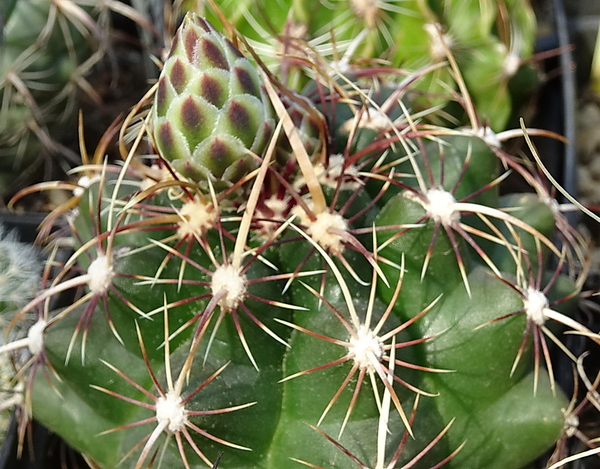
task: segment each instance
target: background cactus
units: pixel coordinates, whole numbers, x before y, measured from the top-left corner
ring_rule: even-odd
[[[424,91],[419,85],[444,68],[464,94],[460,60],[407,75],[396,67],[362,62],[362,48],[347,56],[346,69],[324,67],[330,57],[298,61],[303,80],[281,83],[276,74],[260,68],[260,54],[242,57],[243,36],[227,39],[205,20],[188,12],[163,68],[147,123],[157,154],[140,155],[139,138],[126,150],[124,166],[99,165],[82,168],[95,175],[76,192],[68,222],[76,250],[56,278],[14,316],[10,325],[25,323],[35,330],[24,339],[33,359],[18,371],[26,382],[25,409],[101,467],[211,467],[218,459],[222,468],[392,468],[396,467],[523,468],[561,439],[568,401],[555,382],[550,351],[557,347],[575,362],[577,358],[560,343],[564,328],[598,340],[595,334],[568,317],[586,276],[587,244],[570,227],[530,165],[502,150],[502,135],[483,129],[469,94],[457,95],[452,106],[465,108],[469,127],[460,129],[437,126],[448,116],[437,108],[422,110]],[[508,167],[532,186],[532,194],[499,195]],[[75,291],[75,301],[65,308],[50,313],[47,302],[64,291]],[[461,23],[456,14],[480,14],[447,1],[439,15]],[[491,9],[482,30],[461,32],[488,37],[500,6],[478,3]],[[221,137],[234,144],[223,161],[206,145]],[[352,42],[355,29],[383,33],[379,22],[366,16],[367,24],[346,26]],[[302,17],[295,2],[293,11],[279,20]],[[228,124],[235,116],[244,116],[242,127]],[[248,138],[248,128],[257,129],[258,139]],[[241,69],[248,79],[236,87]]]
[[[4,229],[0,224],[0,299],[0,312],[4,315],[10,315],[19,311],[33,296],[40,279],[40,268],[38,264],[38,254],[35,249],[28,245],[19,242],[15,233],[6,233]]]
[[[307,59],[322,67],[346,71],[348,57],[354,56],[407,72],[415,72],[431,66],[434,70],[420,79],[411,91],[425,93],[419,100],[413,99],[412,104],[422,109],[446,105],[455,101],[451,91],[457,88],[456,76],[443,62],[454,59],[460,66],[461,73],[481,120],[497,132],[502,130],[513,116],[512,125],[518,125],[514,115],[522,111],[518,105],[513,114],[513,102],[522,103],[532,92],[538,81],[537,74],[530,64],[535,36],[535,16],[528,2],[486,0],[477,3],[467,0],[443,1],[410,0],[400,2],[355,0],[323,2],[311,0],[278,2],[276,9],[270,2],[256,1],[242,3],[224,0],[217,2],[224,15],[261,55],[266,62],[279,70],[281,77],[288,86],[298,88],[307,82],[305,72],[314,73],[301,64]],[[223,18],[208,9],[202,12],[218,25]],[[465,123],[462,109],[450,106],[449,110]]]
[[[118,80],[124,73],[122,65],[117,59],[114,49],[123,50],[123,42],[128,42],[122,31],[112,30],[112,20],[140,22],[149,27],[140,14],[124,3],[117,1],[79,0],[7,0],[0,5],[0,13],[2,28],[0,47],[0,192],[3,205],[19,190],[29,184],[64,174],[80,162],[77,145],[77,117],[80,107],[93,107],[93,111],[83,112],[84,119],[108,116],[110,122],[118,112],[123,112],[141,96],[140,90],[135,90],[131,99],[124,90],[119,99],[128,103],[119,110],[111,112],[112,88],[123,84]],[[105,129],[92,129],[99,135],[85,135],[90,140],[99,139]],[[129,77],[129,83],[144,80],[139,72]]]
[[[88,2],[41,0],[28,0],[4,3],[0,11],[3,16],[2,53],[0,57],[0,91],[2,98],[0,114],[0,170],[1,194],[5,196],[24,182],[31,181],[31,175],[53,156],[61,152],[63,161],[69,152],[60,143],[67,129],[75,127],[77,90],[83,89],[93,97],[99,100],[93,89],[86,83],[84,76],[102,56],[107,44],[106,32],[96,23],[99,12]]]
[[[39,284],[41,272],[39,254],[32,246],[19,242],[16,232],[6,232],[4,227],[0,224],[0,311],[3,330],[7,328],[9,319],[30,301],[34,295]],[[11,409],[14,405],[20,402],[20,394],[13,389],[14,384],[12,381],[14,374],[13,364],[9,355],[3,352],[0,356],[0,378],[2,393],[2,404],[0,408],[3,412],[0,418],[0,427],[3,431],[7,428],[8,418],[7,409]],[[2,338],[1,350],[5,351],[11,347],[18,335],[16,330],[10,336]]]

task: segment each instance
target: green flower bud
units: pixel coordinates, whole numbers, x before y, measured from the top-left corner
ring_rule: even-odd
[[[192,13],[188,13],[176,35],[171,50],[160,77],[153,107],[152,136],[156,149],[162,157],[171,162],[175,170],[187,177],[200,183],[200,187],[207,188],[206,181],[210,179],[214,186],[220,189],[232,185],[258,165],[251,153],[261,155],[273,131],[274,121],[271,106],[256,69],[233,44],[205,20]]]

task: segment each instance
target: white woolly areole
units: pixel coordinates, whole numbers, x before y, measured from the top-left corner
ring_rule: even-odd
[[[163,424],[170,433],[175,433],[184,429],[187,419],[185,408],[182,402],[182,397],[169,392],[164,397],[162,396],[157,399],[155,407],[156,409],[156,417],[159,425]]]
[[[393,123],[388,115],[380,110],[370,106],[366,110],[361,113],[357,123],[355,118],[350,119],[341,126],[341,131],[348,133],[355,127],[360,128],[366,128],[378,131],[384,131],[390,129],[393,125]]]
[[[140,181],[140,190],[143,191],[148,189],[154,186],[158,183],[162,181],[179,180],[184,180],[186,179],[172,168],[160,167],[156,164],[152,164],[149,168],[151,173],[146,177]],[[162,192],[162,190],[157,190],[156,193]]]
[[[363,324],[357,332],[357,337],[351,337],[349,341],[350,345],[348,347],[349,355],[360,368],[372,371],[376,363],[380,362],[384,353],[383,344],[377,335]]]
[[[292,20],[288,20],[286,23],[285,35],[286,41],[276,40],[272,49],[264,43],[255,41],[251,39],[247,39],[249,43],[254,50],[265,49],[268,51],[265,55],[271,57],[282,57],[290,54],[288,43],[289,44],[297,45],[298,49],[296,52],[299,56],[303,54],[311,54],[315,52],[305,43],[308,30],[307,25],[303,22]]]
[[[460,213],[454,209],[456,201],[452,194],[444,190],[436,189],[431,189],[426,193],[427,202],[423,203],[423,205],[429,215],[434,221],[442,223],[445,226],[451,225],[459,221],[460,221]]]
[[[30,352],[33,356],[37,356],[41,352],[43,348],[43,334],[47,324],[46,320],[40,319],[29,330],[27,335],[28,341],[28,348]]]
[[[324,168],[322,173],[318,175],[320,182],[335,189],[341,181],[341,190],[357,190],[361,185],[358,180],[359,174],[358,168],[354,165],[348,165],[344,167],[345,163],[345,157],[341,154],[337,154],[329,156],[328,166],[326,170]]]
[[[76,197],[82,196],[86,189],[94,183],[100,180],[100,177],[96,175],[90,178],[88,175],[84,175],[76,182],[79,187],[73,188],[73,195]]]
[[[360,18],[364,18],[365,21],[370,28],[374,28],[377,16],[381,13],[381,0],[350,0],[350,7],[356,16]]]
[[[348,165],[344,168],[345,159],[344,155],[340,154],[330,155],[327,167],[320,162],[312,166],[321,186],[322,185],[336,189],[339,185],[341,190],[355,190],[360,188],[361,184],[358,180],[360,174],[358,168],[354,165]],[[293,181],[293,187],[300,190],[306,183],[305,177],[299,176]]]
[[[577,415],[571,413],[566,416],[564,426],[565,433],[568,438],[574,436],[578,429],[580,421]]]
[[[285,222],[288,209],[289,197],[280,198],[276,196],[271,196],[271,197],[263,201],[265,208],[257,207],[256,210],[256,218],[264,220],[257,220],[255,223],[256,228],[260,234],[268,240],[278,228]]]
[[[212,277],[211,288],[213,296],[225,289],[226,294],[220,299],[218,303],[221,308],[226,311],[230,311],[235,309],[245,296],[246,290],[246,277],[240,273],[240,271],[231,265],[222,265],[213,273]]]
[[[529,287],[525,295],[524,302],[524,308],[528,319],[535,323],[536,325],[540,326],[544,324],[547,318],[545,311],[549,306],[548,298],[540,291]]]
[[[183,205],[179,213],[182,219],[179,223],[179,227],[177,233],[179,237],[183,238],[190,235],[201,234],[211,227],[211,223],[216,219],[215,211],[209,206],[201,201],[195,200]]]
[[[344,250],[343,239],[343,235],[332,230],[333,227],[336,231],[340,231],[347,232],[348,226],[346,221],[339,213],[322,212],[316,216],[316,220],[312,221],[308,221],[307,233],[323,248],[335,255],[341,254]]]
[[[264,201],[265,206],[275,214],[271,217],[276,220],[285,221],[285,215],[288,205],[289,201],[289,197],[280,198],[276,196],[272,196]]]
[[[521,59],[519,55],[518,50],[507,50],[507,47],[502,43],[497,45],[500,52],[504,54],[503,69],[503,76],[509,78],[514,76],[520,67]]]
[[[90,291],[94,294],[102,294],[107,291],[111,283],[112,278],[114,274],[112,267],[107,256],[103,255],[93,261],[88,268],[87,273],[89,277],[88,284]]]
[[[476,133],[477,136],[481,138],[484,142],[490,146],[498,148],[502,147],[502,143],[497,136],[497,134],[488,126],[481,126]]]
[[[543,197],[542,202],[546,205],[547,205],[556,217],[560,216],[562,212],[560,204],[555,198],[549,196],[544,198]]]
[[[338,74],[346,74],[350,68],[348,61],[349,60],[332,60],[329,64],[329,65],[333,71],[340,73]]]
[[[451,49],[454,42],[449,34],[445,33],[441,33],[442,29],[441,25],[438,23],[426,23],[423,27],[425,31],[428,35],[430,40],[430,57],[436,62],[440,62],[446,59],[447,49]]]
[[[79,209],[77,208],[73,208],[75,209],[68,210],[64,215],[65,220],[69,225],[73,222],[79,217],[80,213]]]

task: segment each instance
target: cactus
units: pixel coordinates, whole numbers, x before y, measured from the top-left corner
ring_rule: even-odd
[[[4,15],[2,51],[0,58],[0,94],[2,98],[0,113],[0,179],[3,197],[8,195],[21,184],[31,181],[32,174],[52,155],[67,152],[59,143],[65,134],[65,129],[73,128],[77,109],[75,104],[77,89],[86,89],[90,93],[94,93],[83,77],[102,56],[99,44],[103,41],[101,29],[92,17],[92,8],[72,1],[64,2],[45,0],[7,2],[7,11],[0,11]]]
[[[32,246],[19,242],[16,232],[6,232],[4,228],[0,223],[0,322],[5,330],[9,319],[32,299],[40,282],[40,266],[39,253]],[[2,393],[0,410],[5,411],[21,401],[19,388],[15,389],[13,364],[7,354],[0,352],[0,378]],[[18,334],[16,331],[8,337],[3,337],[0,349],[5,352],[13,348]],[[7,428],[8,422],[7,416],[5,412],[0,416],[0,427],[3,431]]]
[[[0,227],[0,313],[6,317],[19,311],[33,296],[39,282],[40,270],[36,252],[32,247],[18,241],[15,233],[6,233],[2,225]]]
[[[416,0],[390,1],[342,0],[322,2],[312,0],[280,1],[276,6],[260,0],[242,3],[225,0],[215,0],[222,11],[220,15],[207,8],[202,12],[216,24],[231,23],[261,55],[267,64],[279,71],[281,78],[288,86],[297,88],[306,83],[307,68],[302,65],[308,60],[334,73],[347,71],[349,57],[357,56],[384,67],[397,68],[413,73],[427,68],[435,71],[419,78],[411,92],[421,92],[420,99],[413,99],[413,106],[426,109],[436,106],[447,106],[453,102],[452,91],[459,86],[456,75],[442,63],[451,60],[458,62],[469,95],[477,109],[480,120],[498,133],[509,123],[515,126],[514,115],[520,110],[519,105],[533,90],[538,80],[535,69],[530,64],[534,46],[536,22],[530,3],[511,0],[489,0],[474,2],[468,0],[436,1]],[[462,112],[449,105],[449,111],[458,119],[464,119]]]
[[[111,42],[111,14],[122,15],[139,22],[141,17],[130,7],[119,2],[107,2],[96,0],[10,0],[0,4],[0,16],[2,20],[2,32],[0,44],[0,195],[4,198],[10,196],[31,182],[58,172],[57,168],[66,171],[78,162],[78,156],[66,142],[76,135],[76,123],[78,108],[84,99],[101,106],[103,98],[87,79],[99,62],[105,60],[116,78],[117,72]]]
[[[207,21],[189,12],[183,20],[157,85],[147,126],[156,154],[141,155],[155,164],[146,167],[138,157],[141,133],[126,153],[124,166],[92,165],[81,169],[94,174],[74,192],[68,223],[76,252],[32,300],[13,316],[11,325],[26,323],[32,332],[16,342],[33,356],[18,372],[25,381],[25,411],[51,428],[100,467],[347,468],[447,467],[517,469],[531,462],[561,440],[568,401],[556,383],[551,353],[555,348],[577,361],[560,339],[564,329],[598,340],[595,334],[569,317],[586,275],[586,242],[571,229],[537,173],[501,148],[506,134],[493,134],[473,117],[469,129],[434,126],[437,110],[411,115],[414,86],[428,74],[422,70],[399,82],[399,70],[348,61],[348,70],[334,79],[316,62],[305,62],[303,73],[312,80],[300,89],[290,89],[257,63],[240,36],[227,38]],[[533,186],[534,193],[499,195],[507,166]],[[76,297],[70,306],[49,312],[48,301],[71,290]],[[225,159],[211,149],[219,138],[231,144]],[[463,95],[455,101],[467,107],[471,97]],[[242,124],[231,125],[233,106]],[[456,61],[447,72],[458,77]]]

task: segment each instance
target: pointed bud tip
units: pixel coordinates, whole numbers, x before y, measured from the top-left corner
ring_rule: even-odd
[[[183,45],[185,53],[186,58],[190,63],[194,64],[196,63],[197,47],[198,42],[200,38],[196,29],[192,28],[187,28],[182,30]]]
[[[208,62],[210,66],[221,69],[228,70],[229,68],[229,64],[226,57],[224,53],[216,42],[211,40],[207,36],[200,39],[198,46],[198,53],[202,58]]]
[[[181,94],[184,90],[187,84],[188,79],[188,75],[186,71],[186,67],[177,56],[172,64],[168,73],[169,78],[171,82],[177,93]]]
[[[221,108],[228,96],[227,90],[217,79],[206,74],[204,74],[200,80],[200,87],[199,94],[209,102],[218,108]]]
[[[205,119],[200,108],[192,96],[188,96],[183,102],[181,106],[181,122],[186,128],[188,132],[200,127],[204,124]]]
[[[207,33],[213,33],[215,30],[211,23],[206,20],[206,19],[199,16],[190,12],[193,16],[195,20],[195,23],[200,27]]]
[[[234,76],[237,83],[242,92],[252,95],[256,97],[261,98],[260,89],[256,80],[254,76],[246,69],[238,66],[234,68]]]
[[[248,111],[245,106],[237,101],[231,99],[229,107],[227,111],[227,116],[229,120],[233,127],[239,131],[245,131],[248,127],[253,125],[251,118]]]

